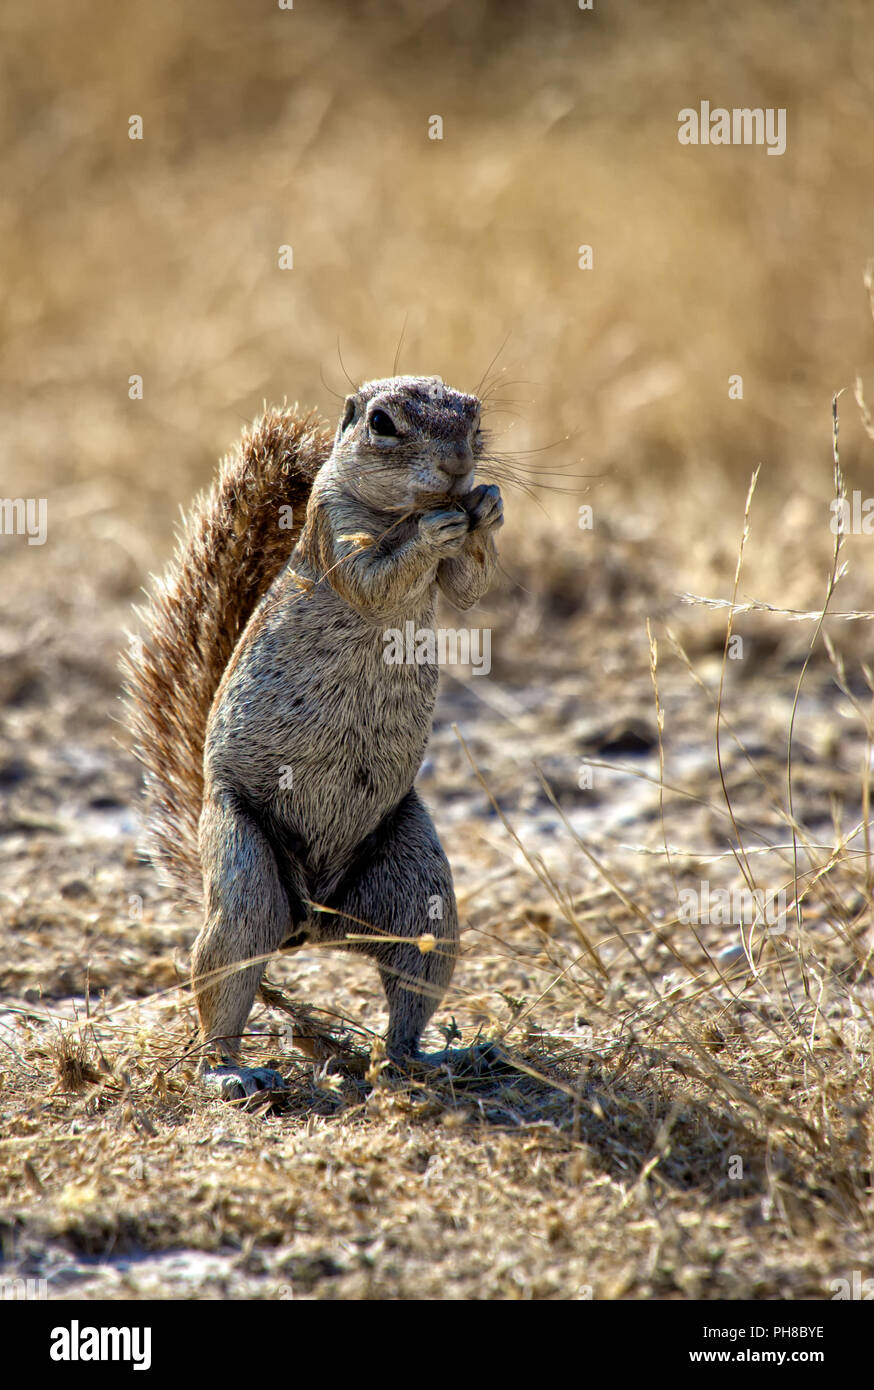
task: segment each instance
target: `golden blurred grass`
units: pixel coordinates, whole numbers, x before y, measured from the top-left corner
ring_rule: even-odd
[[[564,476],[593,475],[595,504],[617,521],[649,516],[653,535],[673,526],[692,574],[733,544],[747,476],[764,462],[758,505],[776,509],[785,544],[820,529],[830,494],[829,398],[861,370],[874,394],[874,338],[861,274],[874,249],[872,221],[874,36],[866,3],[643,5],[583,12],[563,4],[440,3],[279,8],[231,1],[151,6],[91,2],[71,9],[37,3],[0,19],[5,100],[0,125],[2,320],[3,477],[8,491],[123,479],[127,518],[154,531],[159,559],[169,518],[264,399],[298,398],[331,414],[346,385],[339,357],[356,380],[389,372],[405,324],[400,366],[473,387],[499,352],[491,421],[507,451],[541,450],[518,463]],[[777,159],[760,147],[688,148],[677,143],[677,111],[706,97],[714,104],[786,107],[789,148]],[[843,411],[843,459],[850,486],[872,482],[872,456],[853,409]],[[744,400],[728,400],[729,374],[743,374]],[[427,139],[428,116],[444,117],[444,140]],[[143,375],[144,401],[128,401],[127,380]],[[577,268],[577,247],[592,244],[594,269]],[[293,246],[294,270],[278,269],[279,245]],[[130,115],[143,116],[144,140],[128,139]]]

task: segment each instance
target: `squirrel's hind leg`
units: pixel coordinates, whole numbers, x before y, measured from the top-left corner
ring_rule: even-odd
[[[372,940],[354,942],[353,949],[369,954],[379,969],[389,1008],[387,1051],[395,1060],[417,1055],[421,1033],[444,996],[454,970],[458,952],[459,927],[451,871],[431,817],[415,790],[411,790],[366,843],[366,852],[359,856],[359,866],[328,899],[338,915],[320,918],[322,934],[340,939],[349,933],[360,934],[373,930]]]
[[[265,958],[281,946],[296,925],[270,840],[245,803],[231,792],[212,793],[205,802],[200,825],[200,847],[204,878],[205,920],[192,954],[192,977],[206,1053],[219,1066],[202,1066],[202,1080],[229,1100],[286,1087],[281,1075],[269,1068],[244,1068],[236,1062],[242,1038],[264,969]]]

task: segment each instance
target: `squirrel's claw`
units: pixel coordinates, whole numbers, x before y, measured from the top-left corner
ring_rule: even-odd
[[[209,1091],[226,1101],[247,1101],[245,1108],[256,1108],[260,1105],[269,1104],[272,1097],[286,1093],[288,1089],[286,1081],[278,1071],[268,1067],[247,1067],[231,1063],[224,1063],[217,1066],[205,1068],[200,1073],[201,1082]]]
[[[457,509],[440,509],[422,514],[419,520],[419,535],[444,557],[450,557],[462,548],[469,526],[469,520],[465,512]]]
[[[498,527],[503,524],[503,502],[499,488],[493,484],[481,484],[460,499],[460,504],[468,514],[470,530]]]
[[[396,1065],[415,1072],[439,1071],[456,1076],[481,1076],[491,1072],[499,1073],[510,1072],[514,1069],[502,1047],[497,1042],[485,1042],[462,1048],[448,1047],[440,1051],[429,1053],[420,1052],[393,1059]]]

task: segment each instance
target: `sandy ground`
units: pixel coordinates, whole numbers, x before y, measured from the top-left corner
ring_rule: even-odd
[[[645,628],[635,615],[611,630],[584,617],[555,631],[547,674],[524,662],[538,631],[507,636],[503,679],[445,671],[432,744],[420,780],[453,862],[465,931],[463,961],[426,1042],[455,1019],[461,1043],[502,1039],[506,1062],[481,1074],[421,1082],[373,1072],[366,1081],[295,1053],[282,1012],[257,1008],[250,1055],[278,1062],[293,1084],[285,1114],[248,1116],[201,1097],[182,1054],[194,1028],[184,973],[196,922],[183,917],[138,853],[137,768],[119,739],[112,603],[45,616],[40,644],[30,639],[44,589],[24,594],[16,648],[6,654],[2,757],[4,1236],[8,1271],[46,1280],[52,1296],[826,1297],[828,1281],[869,1263],[870,911],[859,861],[860,769],[871,748],[827,662],[815,661],[802,688],[792,762],[803,887],[832,856],[839,862],[804,899],[803,934],[753,935],[754,976],[741,956],[739,927],[730,920],[696,926],[677,919],[681,890],[741,884],[714,752],[714,700],[723,662],[717,650],[693,658],[703,690],[663,643],[657,677],[664,722],[664,821],[660,815],[658,729]],[[748,618],[745,659],[727,666],[722,762],[731,808],[758,885],[793,889],[792,841],[785,822],[785,740],[806,632]],[[385,1021],[377,978],[365,963],[306,949],[269,969],[286,996],[343,1016],[363,1051]],[[705,611],[678,607],[673,619],[711,648],[718,630]]]

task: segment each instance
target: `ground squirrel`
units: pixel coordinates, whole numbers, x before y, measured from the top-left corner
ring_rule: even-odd
[[[497,561],[493,535],[504,519],[498,486],[473,482],[484,451],[479,398],[449,388],[438,378],[399,377],[366,383],[348,397],[334,439],[320,422],[293,409],[266,413],[224,462],[211,492],[197,501],[186,519],[173,563],[140,614],[145,632],[127,654],[127,695],[138,755],[144,765],[154,854],[191,902],[203,901],[204,921],[193,950],[192,974],[209,1074],[226,1095],[246,1095],[282,1084],[276,1072],[239,1066],[239,1046],[268,955],[285,946],[359,936],[352,948],[374,957],[390,1007],[386,1050],[394,1059],[416,1054],[423,1029],[449,984],[457,956],[458,924],[451,872],[432,821],[413,784],[429,737],[438,679],[434,664],[387,664],[383,634],[412,620],[417,629],[433,629],[438,586],[457,608],[468,609],[487,590]],[[419,948],[426,933],[436,938],[430,951]]]

